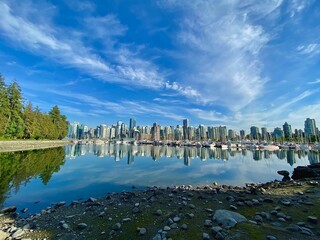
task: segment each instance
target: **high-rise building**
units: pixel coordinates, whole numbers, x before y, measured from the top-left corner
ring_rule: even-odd
[[[261,130],[261,134],[262,140],[266,140],[265,141],[269,140],[268,137],[268,132],[266,127],[262,127]]]
[[[199,140],[206,140],[207,138],[207,130],[205,126],[201,124],[200,124],[198,128],[199,134]]]
[[[130,118],[129,129],[130,130],[134,129],[136,126],[136,120],[134,118]]]
[[[305,121],[304,126],[305,136],[308,137],[314,135],[316,135],[316,124],[315,119],[313,119],[307,118]]]
[[[258,140],[259,138],[259,128],[255,126],[252,126],[250,129],[250,134],[252,138],[253,139]]]
[[[282,129],[278,127],[276,127],[273,132],[273,135],[276,140],[280,138],[284,137],[284,133]]]
[[[159,141],[160,139],[160,126],[156,123],[154,123],[152,129],[151,128],[152,140],[155,141]]]
[[[240,130],[240,137],[242,140],[245,139],[246,136],[245,131],[246,130]]]
[[[288,139],[291,139],[292,135],[292,130],[291,125],[289,125],[286,121],[283,126],[284,137]]]
[[[184,119],[183,122],[183,136],[185,140],[189,139],[188,133],[189,121],[188,119]]]
[[[219,134],[219,138],[218,140],[223,142],[226,141],[227,135],[227,130],[226,126],[219,126],[218,129]]]

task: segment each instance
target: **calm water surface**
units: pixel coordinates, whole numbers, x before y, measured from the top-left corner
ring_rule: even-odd
[[[201,148],[157,146],[145,145],[140,146],[128,145],[70,145],[64,148],[59,148],[11,153],[0,153],[0,206],[16,205],[19,210],[25,207],[29,208],[29,213],[37,212],[55,202],[62,201],[69,201],[104,196],[110,192],[118,192],[132,189],[132,186],[139,188],[150,186],[203,185],[211,184],[216,181],[221,184],[236,185],[243,185],[249,182],[264,182],[277,179],[281,180],[281,176],[277,174],[277,170],[287,170],[292,173],[294,167],[301,165],[306,165],[320,162],[318,152],[308,151],[272,151],[226,150]]]

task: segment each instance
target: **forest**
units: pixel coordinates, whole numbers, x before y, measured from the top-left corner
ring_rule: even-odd
[[[25,104],[25,100],[22,95],[21,89],[17,82],[13,80],[8,86],[5,82],[4,78],[0,73],[0,139],[4,140],[21,139],[34,139],[38,140],[44,139],[48,140],[63,139],[67,135],[69,123],[65,115],[62,115],[58,106],[54,106],[49,113],[41,112],[38,106],[34,108],[31,102]]]

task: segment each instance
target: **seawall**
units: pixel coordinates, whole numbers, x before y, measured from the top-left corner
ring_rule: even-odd
[[[51,148],[69,145],[70,143],[69,141],[55,140],[44,140],[46,141],[38,140],[18,140],[14,141],[0,141],[0,152],[8,152],[21,151],[39,149]]]

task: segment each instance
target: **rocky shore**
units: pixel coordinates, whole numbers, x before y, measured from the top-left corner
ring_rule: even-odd
[[[19,212],[27,212],[27,209],[17,209],[13,206],[2,209],[0,215],[0,239],[119,239],[248,239],[320,239],[320,226],[319,222],[320,212],[320,197],[319,178],[282,181],[275,181],[262,184],[248,184],[244,187],[220,185],[216,182],[209,186],[196,187],[190,186],[183,186],[168,188],[151,187],[145,190],[137,190],[133,188],[131,192],[110,193],[99,199],[90,198],[84,201],[74,201],[70,204],[63,202],[55,203],[37,214],[32,214],[25,218],[19,217]]]
[[[45,141],[39,140],[19,140],[15,141],[0,141],[0,152],[8,152],[21,151],[39,149],[51,148],[69,145],[70,143],[69,141],[55,140],[49,140]]]

